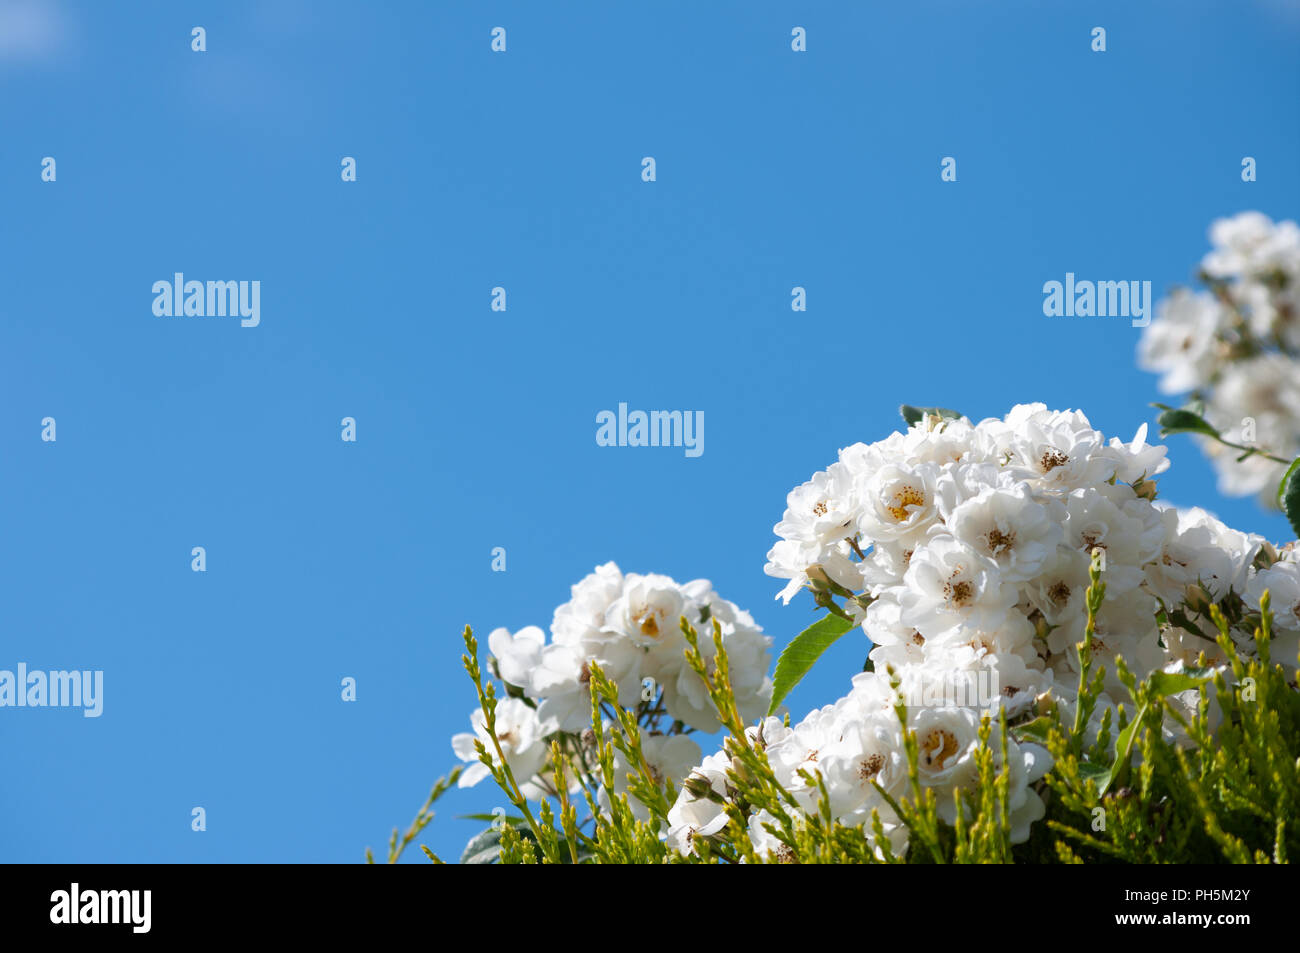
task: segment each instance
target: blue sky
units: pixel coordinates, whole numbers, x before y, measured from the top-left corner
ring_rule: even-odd
[[[0,665],[105,670],[104,712],[0,709],[0,859],[11,861],[353,861],[409,821],[434,779],[454,762],[449,742],[474,705],[459,660],[461,627],[545,625],[572,585],[599,562],[711,581],[783,644],[816,617],[808,600],[782,607],[762,569],[788,490],[833,460],[838,447],[895,430],[899,402],[957,407],[977,419],[1029,400],[1084,409],[1104,432],[1129,438],[1160,395],[1132,360],[1138,331],[1121,319],[1043,317],[1042,283],[1065,277],[1151,280],[1158,295],[1193,275],[1211,219],[1255,207],[1278,219],[1298,214],[1300,6],[1279,2],[789,4],[785,3],[0,3],[0,442]],[[623,401],[635,408],[705,411],[705,453],[596,446],[594,415]],[[261,323],[153,316],[151,285],[180,271],[190,278],[261,281]],[[1281,538],[1285,521],[1216,494],[1209,466],[1185,438],[1174,438],[1164,497],[1207,506],[1234,525]],[[862,636],[844,638],[789,700],[796,714],[840,696],[868,650]],[[447,796],[422,841],[451,859],[478,825],[454,817],[505,803],[488,785]],[[958,181],[940,182],[941,157],[957,158]],[[807,28],[807,53],[790,51],[791,27]],[[191,547],[206,547],[207,572],[190,572]],[[358,181],[340,181],[341,157],[357,158]],[[1092,27],[1107,28],[1107,53],[1090,51]],[[790,311],[793,286],[807,288],[808,312]],[[1239,179],[1245,155],[1258,159],[1258,182]],[[357,419],[357,443],[340,441],[342,417]],[[357,679],[358,701],[340,701],[341,678]],[[641,157],[656,157],[657,182],[641,181]],[[489,50],[494,26],[507,28],[506,53]],[[57,419],[57,443],[40,441],[43,417]],[[494,546],[507,548],[507,572],[490,571]],[[207,29],[207,52],[190,50],[192,27]],[[507,311],[490,310],[492,287],[507,288]],[[42,157],[57,159],[57,181],[41,182]],[[192,807],[206,809],[207,831],[191,831]]]

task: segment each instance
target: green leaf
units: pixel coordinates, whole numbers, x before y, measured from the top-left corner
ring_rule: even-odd
[[[1047,716],[1041,716],[1029,722],[1016,726],[1012,726],[1011,731],[1017,741],[1029,741],[1045,745],[1053,727],[1057,724],[1056,720]]]
[[[1156,420],[1161,429],[1161,436],[1167,436],[1178,433],[1198,433],[1216,438],[1220,436],[1219,432],[1201,416],[1186,409],[1174,409],[1163,411]]]
[[[960,412],[945,408],[933,407],[916,407],[904,404],[899,409],[901,415],[909,427],[921,421],[926,414],[948,419],[957,419],[963,416]]]
[[[1280,484],[1278,499],[1280,505],[1287,517],[1294,532],[1300,537],[1300,456],[1289,467]]]
[[[490,827],[475,836],[467,843],[460,860],[461,864],[492,864],[498,862],[500,851],[500,830],[494,827]]]
[[[1171,624],[1202,638],[1209,638],[1198,626],[1189,619],[1184,611],[1180,608],[1167,613],[1167,619]]]
[[[807,673],[822,654],[836,641],[854,626],[850,620],[831,614],[812,625],[794,639],[784,650],[778,660],[773,679],[773,695],[768,714],[773,713],[782,701]]]
[[[459,861],[463,864],[493,864],[499,862],[501,829],[506,825],[499,821],[496,825],[489,827],[473,837],[466,845]],[[525,838],[536,842],[525,820],[521,819],[506,818],[505,820]],[[488,820],[497,820],[495,815],[485,815]]]
[[[481,814],[458,815],[456,819],[466,819],[491,823],[495,822],[499,825],[503,823],[507,823],[517,827],[522,826],[526,827],[528,822],[522,817],[507,815],[500,815],[489,813],[479,813]]]
[[[1099,796],[1104,795],[1109,788],[1118,778],[1121,773],[1128,765],[1130,761],[1132,748],[1138,729],[1147,710],[1147,706],[1143,704],[1139,708],[1134,717],[1119,734],[1116,740],[1116,758],[1109,771],[1103,771],[1104,777],[1104,783],[1099,783],[1098,792]]]
[[[1116,758],[1109,770],[1104,772],[1104,782],[1099,779],[1098,793],[1103,796],[1130,763],[1132,749],[1148,705],[1143,703],[1134,716],[1116,738]],[[1149,676],[1146,683],[1158,698],[1195,688],[1213,675],[1213,669],[1191,668],[1181,672],[1174,673],[1158,671]]]
[[[1109,783],[1108,779],[1111,773],[1111,768],[1092,762],[1079,762],[1078,769],[1081,780],[1085,781],[1092,780],[1099,786],[1099,791],[1104,791],[1104,785]]]
[[[1173,673],[1158,671],[1149,676],[1148,684],[1162,697],[1193,689],[1214,675],[1213,670],[1209,669],[1192,668],[1180,673]]]

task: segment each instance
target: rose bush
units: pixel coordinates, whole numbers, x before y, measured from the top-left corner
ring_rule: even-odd
[[[902,408],[908,427],[874,443],[847,446],[830,466],[790,492],[766,566],[786,604],[804,592],[827,616],[789,643],[769,677],[771,640],[745,611],[716,594],[708,582],[626,573],[608,562],[576,585],[549,628],[492,632],[486,673],[468,629],[464,662],[479,695],[471,732],[453,738],[453,750],[469,766],[451,779],[465,787],[492,778],[518,811],[499,818],[466,849],[465,859],[563,862],[1001,860],[1286,860],[1300,838],[1291,815],[1300,749],[1300,700],[1294,684],[1300,645],[1300,550],[1234,530],[1201,509],[1178,510],[1157,499],[1157,477],[1169,467],[1164,446],[1147,444],[1145,424],[1128,443],[1097,432],[1082,413],[1030,404],[978,423],[943,409]],[[780,705],[829,644],[858,628],[870,642],[866,670],[846,679],[846,695],[796,720]],[[721,746],[706,756],[693,736],[726,730]],[[400,846],[394,831],[390,860],[428,823],[428,804]],[[1281,497],[1296,515],[1300,494],[1287,485]]]
[[[1160,375],[1159,388],[1164,394],[1186,395],[1187,405],[1172,413],[1170,429],[1190,430],[1209,455],[1218,474],[1220,491],[1231,496],[1259,495],[1264,505],[1277,505],[1274,493],[1284,467],[1300,453],[1300,228],[1293,220],[1276,223],[1254,211],[1215,221],[1208,230],[1212,248],[1203,258],[1197,274],[1203,290],[1180,288],[1159,305],[1157,316],[1144,331],[1138,351],[1140,365]]]

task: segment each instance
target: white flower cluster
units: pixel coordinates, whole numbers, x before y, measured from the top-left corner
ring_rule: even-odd
[[[1077,703],[1078,645],[1086,636],[1091,568],[1097,563],[1106,595],[1096,615],[1089,654],[1107,673],[1089,731],[1124,693],[1116,672],[1117,655],[1139,679],[1159,669],[1176,672],[1204,659],[1228,672],[1207,613],[1217,603],[1240,649],[1251,655],[1264,592],[1271,592],[1275,659],[1294,667],[1300,648],[1300,550],[1293,543],[1279,550],[1260,537],[1233,530],[1201,509],[1180,510],[1156,501],[1154,477],[1168,468],[1165,447],[1147,445],[1145,425],[1129,443],[1103,437],[1082,413],[1029,404],[977,423],[947,412],[927,412],[905,432],[840,450],[838,461],[790,492],[765,571],[787,581],[778,599],[809,589],[819,603],[859,624],[872,643],[869,670],[853,677],[849,694],[796,722],[763,715],[770,699],[769,640],[748,613],[718,596],[704,579],[681,584],[663,575],[625,574],[608,562],[572,588],[572,598],[555,611],[549,637],[538,627],[491,632],[492,671],[509,689],[496,708],[496,740],[527,798],[552,797],[549,742],[559,738],[565,751],[587,761],[592,665],[597,663],[619,689],[618,705],[636,713],[648,773],[678,788],[665,838],[686,853],[723,829],[739,794],[727,749],[705,757],[688,732],[720,729],[705,684],[687,662],[682,617],[706,635],[717,622],[730,660],[731,684],[751,743],[762,748],[778,780],[810,815],[818,810],[820,779],[836,819],[847,825],[867,824],[875,811],[894,853],[907,849],[907,830],[889,804],[910,795],[904,729],[917,737],[919,783],[935,792],[941,817],[955,822],[954,793],[976,782],[982,719],[1003,710],[1014,727],[1052,705],[1069,717]],[[1046,809],[1039,792],[1052,760],[1043,746],[1012,736],[1005,751],[1012,842],[1024,842]],[[471,715],[473,732],[454,736],[453,750],[468,763],[459,785],[471,786],[490,774],[475,750],[476,739],[496,755],[481,709]],[[788,853],[769,814],[749,814],[749,835],[757,851],[780,858]],[[617,753],[613,791],[596,791],[602,811],[628,788],[629,763]],[[699,647],[711,666],[714,640],[701,636]],[[996,742],[990,749],[998,767],[1005,756]],[[649,819],[645,807],[631,799],[636,816]]]
[[[641,711],[652,726],[662,716],[681,728],[645,732],[642,745],[653,770],[678,781],[701,756],[697,744],[679,734],[682,727],[715,733],[720,727],[705,685],[684,659],[688,645],[679,625],[683,616],[702,633],[700,649],[710,663],[715,652],[711,626],[719,624],[743,718],[753,719],[766,710],[773,686],[768,674],[771,641],[748,613],[718,595],[706,579],[680,584],[665,575],[624,573],[610,561],[572,587],[570,601],[555,609],[549,644],[542,629],[531,625],[513,634],[501,627],[489,635],[489,646],[502,681],[522,691],[524,698],[505,698],[497,706],[498,735],[507,761],[520,784],[543,769],[549,755],[549,738],[559,732],[578,735],[591,726],[592,705],[589,685],[592,662],[618,687],[620,707]],[[460,787],[476,784],[490,773],[475,751],[475,737],[494,753],[481,709],[472,714],[473,733],[455,735],[452,747],[458,757],[472,764],[460,777]],[[534,779],[523,793],[532,797],[547,790],[546,779]]]
[[[851,693],[833,704],[813,712],[792,728],[773,716],[746,732],[751,742],[763,747],[776,778],[808,814],[815,814],[820,793],[804,776],[823,778],[834,817],[845,825],[865,824],[870,832],[872,810],[878,811],[892,851],[905,851],[908,833],[879,790],[898,800],[910,794],[903,739],[888,679],[867,671],[854,677]],[[918,772],[922,784],[936,791],[940,816],[950,824],[957,820],[953,792],[974,784],[981,718],[978,710],[969,707],[945,706],[908,709],[908,729],[916,733],[919,747]],[[706,758],[691,776],[708,782],[716,797],[707,797],[684,786],[669,814],[668,844],[683,852],[694,852],[696,839],[717,833],[728,823],[724,802],[730,795],[727,774],[733,765],[722,750]],[[1019,744],[1009,736],[1007,755],[1011,780],[1008,806],[1013,843],[1028,839],[1031,824],[1044,816],[1044,803],[1032,786],[1052,766],[1049,754],[1037,744]],[[790,851],[768,829],[775,819],[763,810],[749,815],[749,836],[757,852],[783,858]],[[1001,751],[994,745],[995,763],[1001,767]]]
[[[876,785],[894,797],[906,792],[904,749],[894,705],[900,693],[908,708],[908,728],[918,735],[921,784],[937,789],[939,806],[952,821],[952,790],[973,781],[980,715],[1005,707],[1009,720],[1028,715],[1043,694],[1069,710],[1078,686],[1076,646],[1084,637],[1090,566],[1098,558],[1106,588],[1091,647],[1093,660],[1107,669],[1106,690],[1094,718],[1121,693],[1113,659],[1119,654],[1137,676],[1217,652],[1207,624],[1201,635],[1157,622],[1158,614],[1229,600],[1241,607],[1243,631],[1264,587],[1272,589],[1279,634],[1288,635],[1273,656],[1293,662],[1300,643],[1300,565],[1292,552],[1280,558],[1261,538],[1234,531],[1201,510],[1180,511],[1154,501],[1153,476],[1168,468],[1164,447],[1146,445],[1144,425],[1130,444],[1104,438],[1080,412],[1056,412],[1037,404],[1016,406],[1005,418],[978,422],[929,414],[907,431],[870,445],[856,444],[841,451],[837,462],[791,492],[765,571],[789,582],[779,596],[787,601],[806,586],[824,603],[837,596],[870,638],[872,670],[855,676],[850,694],[789,728],[770,717],[750,736],[763,744],[779,780],[813,812],[818,798],[797,772],[821,772],[838,819],[857,824],[878,810],[895,849],[906,836]],[[1042,747],[1010,741],[1012,841],[1023,841],[1045,808],[1032,786],[1051,765]],[[726,824],[721,804],[700,793],[698,781],[672,807],[670,841],[684,851]],[[694,772],[726,798],[727,755],[718,752]],[[751,838],[761,851],[780,847],[757,814],[751,821]]]
[[[1190,393],[1204,404],[1204,417],[1231,442],[1262,449],[1289,460],[1300,454],[1300,228],[1294,220],[1275,224],[1260,212],[1248,212],[1214,222],[1208,232],[1213,248],[1201,261],[1201,277],[1210,290],[1179,289],[1160,303],[1156,317],[1145,330],[1137,351],[1141,367],[1160,374],[1159,389],[1166,394]],[[1240,452],[1208,438],[1200,438],[1218,473],[1221,493],[1237,496],[1259,494],[1267,503],[1282,473],[1281,465],[1259,454],[1239,461]]]

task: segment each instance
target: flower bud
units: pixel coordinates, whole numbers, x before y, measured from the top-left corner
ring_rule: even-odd
[[[1202,585],[1193,583],[1185,589],[1185,603],[1189,609],[1199,615],[1203,615],[1208,613],[1212,600],[1208,591]]]
[[[694,799],[705,799],[719,803],[725,803],[723,797],[716,792],[708,779],[697,775],[692,775],[683,781],[682,786]]]
[[[1272,566],[1279,560],[1280,555],[1274,544],[1264,540],[1254,561],[1254,564],[1257,569],[1266,569]]]
[[[1046,640],[1054,627],[1046,619],[1041,612],[1036,612],[1031,620],[1035,629],[1035,637],[1039,639]]]
[[[813,564],[806,569],[805,572],[813,589],[819,591],[824,590],[830,587],[831,581],[825,571],[820,564]]]
[[[1131,485],[1132,490],[1137,497],[1149,501],[1154,501],[1157,496],[1157,484],[1153,480],[1140,479]]]

